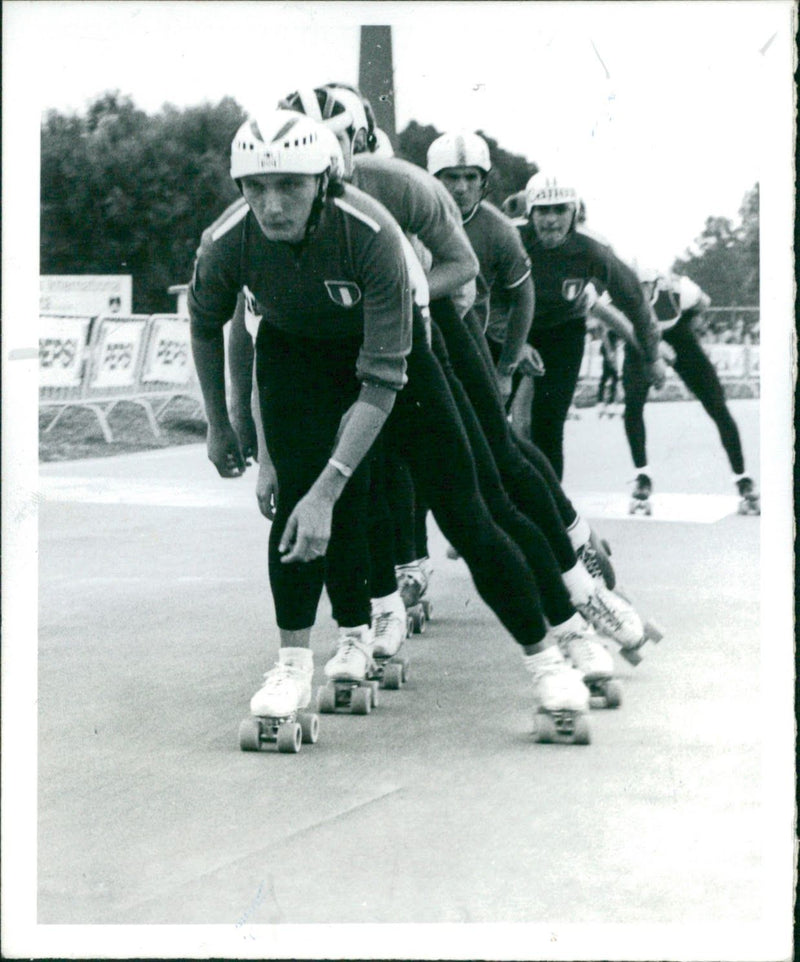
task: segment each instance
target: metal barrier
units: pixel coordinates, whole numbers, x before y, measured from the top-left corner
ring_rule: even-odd
[[[157,420],[176,397],[192,398],[202,409],[191,355],[189,319],[178,315],[88,316],[40,315],[40,408],[54,407],[58,410],[43,432],[50,433],[68,408],[84,408],[94,412],[107,443],[114,441],[107,417],[120,402],[128,402],[142,407],[155,438],[162,437]],[[154,401],[161,401],[156,411],[153,407]]]

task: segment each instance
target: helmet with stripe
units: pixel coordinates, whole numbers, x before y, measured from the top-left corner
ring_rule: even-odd
[[[230,174],[234,180],[249,176],[268,173],[285,173],[319,175],[331,169],[332,163],[332,153],[330,141],[319,125],[308,117],[294,111],[278,109],[255,113],[241,125],[232,142]]]
[[[322,123],[335,134],[343,145],[348,174],[351,169],[353,154],[374,152],[377,146],[375,117],[369,101],[355,88],[345,84],[329,84],[315,88],[302,88],[284,98],[278,106],[300,112]]]
[[[473,167],[480,170],[487,176],[492,167],[488,143],[479,135],[472,132],[449,132],[442,135],[432,142],[427,153],[427,168],[429,173],[436,175],[446,168]]]
[[[570,204],[577,210],[580,198],[576,188],[566,180],[545,172],[538,172],[531,177],[526,186],[525,191],[526,209],[528,216],[534,207]]]

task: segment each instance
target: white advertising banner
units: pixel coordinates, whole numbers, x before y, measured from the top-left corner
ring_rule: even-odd
[[[190,323],[188,318],[153,316],[146,358],[141,379],[142,383],[165,383],[175,385],[185,385],[193,381],[194,369],[192,361]]]
[[[84,358],[86,354],[90,317],[39,316],[39,387],[76,387],[81,384]]]
[[[132,387],[136,384],[137,366],[143,344],[143,337],[148,318],[141,318],[103,318],[98,321],[100,328],[96,343],[94,362],[94,373],[91,388],[112,388]]]
[[[118,314],[122,316],[130,315],[132,311],[132,275],[40,275],[40,313],[66,314],[98,316]]]

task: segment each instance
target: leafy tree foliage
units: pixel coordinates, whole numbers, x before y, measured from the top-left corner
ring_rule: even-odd
[[[477,131],[488,143],[492,168],[488,183],[487,199],[499,207],[508,196],[524,188],[528,180],[538,169],[537,165],[523,157],[506,151],[499,146],[498,142],[482,131]],[[398,137],[398,156],[426,169],[427,151],[430,145],[442,132],[430,125],[421,125],[412,120]]]
[[[237,194],[228,174],[230,141],[245,115],[233,99],[181,110],[166,104],[156,116],[149,116],[117,92],[107,92],[90,104],[85,117],[48,112],[41,130],[41,197],[40,270],[42,274],[132,274],[134,311],[147,313],[174,310],[174,300],[166,291],[171,284],[189,280],[200,233]]]
[[[714,307],[759,305],[759,184],[746,193],[739,211],[740,221],[737,225],[725,217],[708,217],[703,232],[696,240],[692,248],[674,262],[673,270],[691,278],[708,294]]]

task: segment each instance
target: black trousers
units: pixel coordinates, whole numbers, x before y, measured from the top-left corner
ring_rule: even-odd
[[[552,465],[558,479],[562,480],[564,467],[563,452],[564,428],[577,384],[585,343],[585,320],[581,318],[552,328],[532,329],[528,340],[540,353],[545,369],[544,375],[538,379],[531,407],[531,435],[533,443],[542,450]]]
[[[716,425],[732,470],[736,475],[745,471],[743,452],[738,428],[727,406],[724,391],[713,365],[703,350],[692,328],[690,316],[684,315],[675,325],[662,333],[663,338],[675,351],[674,369],[686,386],[698,399]],[[623,383],[625,394],[624,425],[634,464],[638,468],[645,466],[647,462],[644,409],[649,389],[646,373],[640,355],[627,345],[623,369]]]

